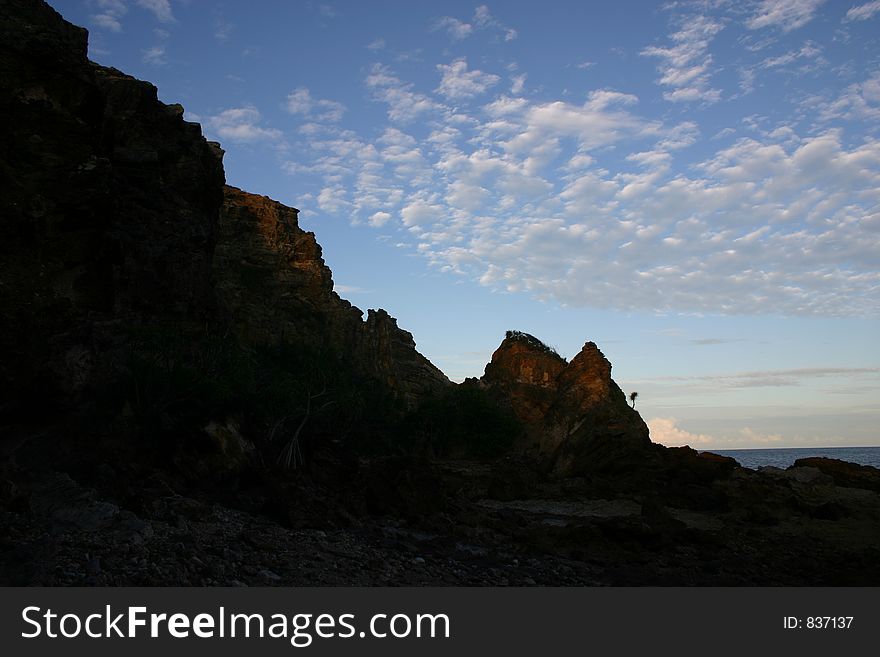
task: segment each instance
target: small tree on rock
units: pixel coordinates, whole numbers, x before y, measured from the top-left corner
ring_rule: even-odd
[[[632,403],[633,410],[635,406],[635,402],[638,396],[638,392],[635,392],[635,391],[630,393],[629,398]]]

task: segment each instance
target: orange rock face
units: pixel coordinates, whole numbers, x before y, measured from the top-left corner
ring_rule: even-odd
[[[611,364],[593,342],[587,342],[579,354],[568,362],[531,335],[510,331],[493,355],[481,382],[512,408],[518,419],[525,425],[532,447],[550,461],[557,472],[570,474],[594,467],[605,467],[617,463],[621,464],[649,449],[648,429],[637,412],[629,406],[624,394],[611,377]]]
[[[491,361],[487,366],[482,381],[488,385],[502,391],[507,398],[516,417],[527,426],[540,424],[555,398],[557,389],[557,378],[567,365],[566,361],[554,352],[542,348],[528,340],[507,338],[493,354]]]

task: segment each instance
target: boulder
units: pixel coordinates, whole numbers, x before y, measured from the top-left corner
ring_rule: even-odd
[[[858,488],[880,492],[880,469],[825,457],[810,457],[796,460],[794,464],[789,468],[788,472],[805,469],[815,469],[839,486]]]

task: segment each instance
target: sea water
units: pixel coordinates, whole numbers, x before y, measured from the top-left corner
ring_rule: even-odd
[[[880,447],[835,447],[831,448],[779,448],[757,449],[703,450],[726,456],[732,457],[744,467],[756,469],[763,466],[773,466],[781,468],[786,468],[794,464],[797,459],[812,457],[826,457],[880,468]]]

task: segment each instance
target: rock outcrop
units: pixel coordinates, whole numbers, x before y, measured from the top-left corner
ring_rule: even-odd
[[[159,102],[155,86],[87,60],[87,32],[64,21],[50,6],[33,0],[11,0],[0,6],[0,92],[3,191],[0,207],[0,398],[13,407],[37,395],[69,405],[99,377],[109,378],[125,354],[132,329],[166,323],[175,332],[229,322],[245,345],[285,342],[329,350],[354,371],[384,386],[408,407],[420,393],[450,384],[444,375],[415,350],[413,338],[382,310],[362,320],[362,312],[334,293],[332,279],[313,234],[299,229],[296,210],[266,198],[225,186],[221,147],[204,139],[199,125],[183,121],[183,107]]]
[[[788,471],[807,468],[813,468],[832,481],[838,486],[858,488],[875,491],[880,494],[880,472],[877,468],[851,463],[837,459],[822,457],[798,458]]]
[[[227,185],[219,226],[214,268],[219,303],[241,339],[252,344],[291,343],[326,351],[361,377],[367,377],[385,386],[408,408],[414,408],[422,395],[437,391],[451,384],[445,375],[418,352],[412,335],[398,327],[396,320],[383,310],[370,310],[365,322],[361,310],[340,297],[333,289],[332,273],[325,263],[314,233],[302,230],[298,223],[298,211],[266,197],[251,194]]]
[[[298,211],[264,196],[254,195],[227,185],[224,192],[224,202],[219,224],[214,264],[218,300],[239,337],[251,344],[301,341],[312,347],[322,347],[330,330],[349,323],[353,329],[362,314],[333,292],[332,273],[323,261],[321,249],[313,233],[303,231],[298,225]],[[329,341],[338,343],[352,342],[354,335],[334,335]]]
[[[511,331],[494,353],[481,381],[501,394],[501,398],[508,403],[516,416],[525,426],[539,427],[556,397],[558,388],[557,378],[567,366],[566,361],[554,351],[530,335]]]
[[[611,365],[594,343],[588,341],[579,353],[569,363],[532,335],[510,331],[492,357],[481,382],[509,406],[526,428],[529,441],[550,464],[555,472],[563,475],[599,469],[625,468],[635,460],[646,460],[652,448],[646,425],[636,411],[630,407],[624,394],[611,377]]]

